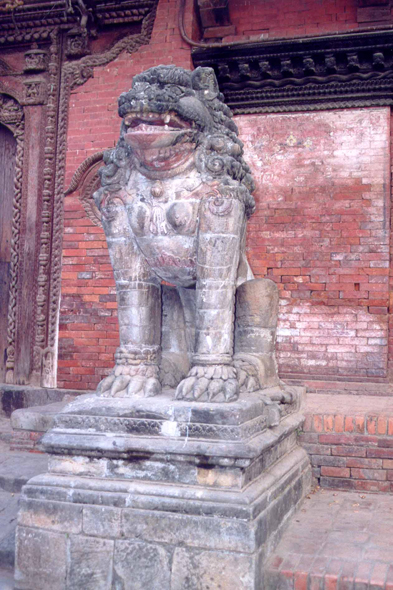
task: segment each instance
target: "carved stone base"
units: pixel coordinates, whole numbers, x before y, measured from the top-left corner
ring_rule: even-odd
[[[16,590],[111,590],[181,590],[188,589],[263,590],[263,562],[278,541],[285,525],[309,489],[311,481],[309,458],[297,443],[297,430],[304,420],[299,412],[300,387],[296,389],[297,399],[287,406],[278,426],[268,428],[270,406],[259,394],[218,408],[216,404],[177,402],[165,395],[150,399],[119,400],[84,396],[73,402],[56,418],[56,427],[44,436],[44,447],[50,452],[49,473],[35,477],[24,487],[18,516],[15,586]]]

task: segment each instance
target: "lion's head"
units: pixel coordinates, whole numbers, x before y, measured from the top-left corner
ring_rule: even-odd
[[[211,68],[198,68],[191,73],[179,67],[161,65],[150,69],[134,77],[131,90],[121,95],[119,99],[119,114],[123,119],[121,134],[118,146],[106,160],[123,166],[125,157],[133,156],[134,164],[143,173],[152,178],[158,178],[162,175],[172,176],[185,169],[191,158],[206,182],[218,181],[221,186],[238,187],[243,193],[247,216],[251,215],[255,207],[254,199],[251,195],[254,185],[250,170],[243,158],[243,145],[238,136],[238,131],[229,108],[224,104],[214,72]]]

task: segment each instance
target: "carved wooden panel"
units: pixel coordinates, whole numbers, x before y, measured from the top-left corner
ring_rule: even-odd
[[[10,283],[11,276],[10,272],[13,206],[14,190],[15,161],[16,149],[16,141],[11,131],[4,126],[0,124],[0,357],[2,361],[0,364],[0,381],[5,380],[5,372],[7,341],[8,311]]]

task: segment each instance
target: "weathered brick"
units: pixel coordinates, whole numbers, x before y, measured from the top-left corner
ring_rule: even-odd
[[[356,480],[351,480],[345,476],[344,478],[332,477],[321,477],[320,482],[321,487],[324,488],[342,489],[347,490],[351,490],[355,489]]]
[[[332,455],[335,455],[347,457],[366,457],[366,447],[346,446],[332,446]]]
[[[393,439],[391,438],[379,438],[378,441],[378,447],[389,448],[393,448]]]
[[[305,450],[311,455],[331,455],[331,447],[323,445],[308,443],[303,443],[302,445]]]
[[[340,415],[336,415],[334,418],[334,431],[338,433],[340,433],[344,431],[344,416]]]
[[[316,432],[323,432],[323,417],[319,415],[314,415],[313,420],[313,430]]]
[[[321,469],[321,475],[324,476],[334,478],[332,477],[343,478],[349,478],[350,476],[350,469],[342,467],[338,467],[322,466]]]
[[[386,470],[380,469],[367,469],[351,468],[351,477],[355,479],[363,479],[381,481],[386,481]]]
[[[354,418],[349,416],[347,416],[345,417],[344,426],[345,432],[353,432],[354,430]]]
[[[367,453],[367,457],[374,458],[386,458],[393,459],[393,448],[367,448],[366,453]]]
[[[377,428],[377,419],[379,419],[375,416],[369,416],[367,419],[367,426],[366,426],[368,434],[376,434]]]
[[[347,457],[346,460],[346,466],[352,468],[360,468],[379,469],[383,468],[382,459],[376,459],[357,457]],[[374,478],[377,479],[379,478]]]
[[[355,484],[354,488],[359,491],[372,492],[385,492],[385,493],[390,491],[390,481],[381,481],[359,480],[352,480]]]
[[[311,455],[311,461],[312,465],[317,466],[323,466],[346,467],[346,458],[342,457],[326,455]]]

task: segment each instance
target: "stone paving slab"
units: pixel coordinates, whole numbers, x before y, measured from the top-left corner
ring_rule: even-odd
[[[12,570],[4,569],[0,569],[0,590],[13,590],[14,586],[14,575]]]
[[[300,511],[294,517],[275,552],[267,564],[265,590],[393,590],[393,495],[367,494],[319,489],[309,495]]]
[[[0,415],[0,444],[3,443],[10,443],[11,439],[12,439],[13,429],[11,425],[10,419],[4,416]]]
[[[9,492],[18,493],[26,482],[34,476],[47,471],[48,463],[48,459],[45,454],[14,451],[9,451],[7,444],[0,444],[0,489]]]
[[[8,445],[0,441],[0,590],[8,590],[14,587],[11,584],[13,577],[13,573],[7,569],[13,567],[15,554],[15,532],[18,508],[19,493],[22,487],[31,477],[47,471],[47,466],[48,460],[46,455],[33,453],[9,451]],[[6,568],[4,572],[1,568]]]
[[[15,533],[17,518],[19,494],[0,491],[0,567],[8,567],[12,568],[14,564],[15,554]],[[0,584],[0,590],[2,590],[2,586]]]

